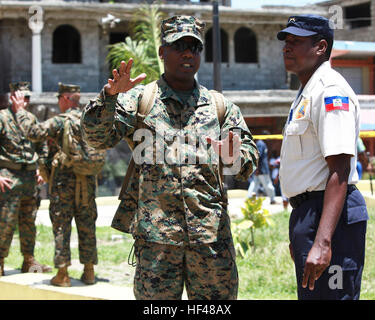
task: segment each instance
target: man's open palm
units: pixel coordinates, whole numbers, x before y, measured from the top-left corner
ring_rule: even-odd
[[[26,106],[26,104],[24,100],[24,95],[21,91],[17,90],[12,94],[10,98],[12,102],[12,107],[11,107],[13,112],[16,113],[20,110],[25,108]]]
[[[219,155],[223,161],[224,164],[231,164],[235,162],[240,155],[240,147],[242,142],[239,136],[231,131],[230,130],[228,136],[223,140],[216,140],[207,136],[206,141],[213,146],[215,153]]]
[[[131,79],[130,76],[131,68],[133,63],[133,59],[129,59],[128,63],[121,61],[119,72],[115,69],[112,71],[113,79],[108,79],[108,83],[104,87],[107,95],[114,95],[122,92],[126,92],[142,81],[147,77],[145,73],[138,75],[135,79]]]
[[[4,177],[0,176],[0,191],[5,193],[6,189],[11,189],[13,182],[11,179]]]

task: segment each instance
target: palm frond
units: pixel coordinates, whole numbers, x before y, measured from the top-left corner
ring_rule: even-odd
[[[109,52],[106,59],[112,69],[118,68],[122,60],[127,61],[132,57],[134,61],[131,73],[131,77],[135,77],[141,73],[147,73],[146,83],[158,79],[164,71],[164,67],[159,57],[158,51],[161,44],[160,26],[163,15],[159,10],[159,6],[145,4],[134,14],[133,38],[127,37],[124,42],[114,44],[109,46]]]
[[[133,65],[131,71],[131,77],[133,78],[142,73],[147,73],[147,82],[149,82],[158,79],[160,75],[155,68],[155,59],[147,53],[147,43],[144,41],[133,41],[130,37],[126,37],[125,42],[120,42],[109,46],[109,53],[106,58],[110,65],[111,69],[115,69],[119,67],[122,60],[127,61],[131,58],[133,58]]]
[[[161,33],[160,28],[161,22],[163,18],[163,13],[159,11],[159,7],[154,4],[152,5],[146,4],[140,8],[135,15],[135,18],[137,22],[134,29],[136,39],[146,41],[149,45],[149,54],[156,58],[158,63],[159,73],[162,74],[163,72],[163,65],[159,57],[158,51],[161,44]]]

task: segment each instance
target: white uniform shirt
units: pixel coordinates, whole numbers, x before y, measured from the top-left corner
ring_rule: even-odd
[[[356,169],[357,148],[356,144],[359,133],[359,120],[360,110],[358,100],[355,94],[344,78],[337,72],[331,68],[329,61],[322,64],[314,73],[300,94],[293,103],[283,134],[283,141],[281,149],[280,177],[281,189],[285,196],[290,197],[309,191],[325,190],[329,173],[328,165],[325,158],[332,155],[345,154],[352,155],[350,164],[351,168],[348,180],[348,184],[354,184],[358,182],[358,175]]]

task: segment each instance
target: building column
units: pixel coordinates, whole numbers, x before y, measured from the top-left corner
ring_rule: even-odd
[[[228,62],[232,67],[235,63],[235,44],[234,40],[235,30],[231,28],[227,31],[228,35]]]
[[[29,13],[34,15],[30,17],[28,25],[32,32],[32,91],[38,93],[42,93],[42,55],[41,36],[41,32],[44,26],[43,17],[43,11],[41,7],[37,6],[34,6],[29,8]]]

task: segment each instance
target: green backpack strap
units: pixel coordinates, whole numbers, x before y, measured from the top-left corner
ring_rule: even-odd
[[[224,120],[226,110],[225,106],[224,95],[219,92],[214,90],[210,90],[210,92],[213,98],[213,101],[215,105],[219,122],[220,124],[220,128],[222,127]]]
[[[62,146],[61,148],[59,145],[60,144],[56,144],[59,150],[54,156],[52,164],[51,173],[49,176],[48,185],[49,183],[49,192],[51,195],[52,189],[52,187],[54,180],[55,171],[58,166],[67,165],[69,165],[69,158],[71,138],[69,134],[68,134],[70,127],[70,125],[68,119],[72,119],[72,118],[69,114],[64,113],[59,115],[64,119],[63,125]]]
[[[214,90],[210,90],[216,109],[218,120],[219,120],[220,128],[221,129],[223,124],[226,111],[224,96],[219,92]],[[220,159],[219,161],[219,166],[218,164],[219,174],[218,173],[219,184],[222,192],[224,195],[223,179],[224,181],[223,172],[223,165]]]
[[[70,153],[71,138],[69,134],[70,132],[70,125],[69,120],[74,120],[74,119],[71,115],[67,113],[64,113],[59,115],[60,116],[64,119],[63,126],[62,149],[61,147],[61,149],[68,157]]]
[[[147,116],[150,112],[152,107],[153,107],[158,89],[158,81],[156,80],[146,85],[140,103],[138,107],[138,114],[142,116],[143,117]]]
[[[63,138],[62,151],[68,156],[70,152],[71,137],[70,137],[69,133],[70,125],[67,117],[64,121]]]
[[[155,102],[156,96],[158,89],[158,81],[153,81],[145,86],[144,92],[140,102],[138,106],[137,115],[144,119],[150,112]],[[127,188],[135,168],[135,163],[132,155],[123,183],[118,198],[120,201]],[[134,144],[131,145],[128,140],[129,147],[133,150],[134,148]]]

